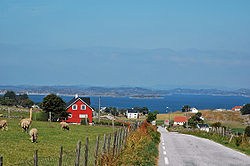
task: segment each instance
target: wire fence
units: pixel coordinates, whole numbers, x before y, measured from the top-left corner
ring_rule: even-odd
[[[106,160],[114,160],[123,150],[126,146],[127,140],[129,133],[134,131],[142,125],[141,121],[136,123],[130,126],[126,127],[125,126],[116,131],[112,133],[104,134],[104,136],[97,136],[96,140],[89,141],[89,139],[87,136],[85,142],[78,141],[75,150],[68,152],[63,150],[63,145],[58,151],[60,152],[57,154],[52,156],[42,157],[39,156],[39,150],[35,150],[33,158],[28,160],[23,161],[19,163],[13,164],[16,166],[45,166],[64,166],[73,165],[78,166],[97,165],[101,165]],[[3,157],[0,156],[0,166],[3,166]]]

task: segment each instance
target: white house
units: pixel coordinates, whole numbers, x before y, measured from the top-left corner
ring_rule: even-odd
[[[193,107],[193,108],[190,109],[190,112],[193,113],[198,113],[198,110],[197,109]]]
[[[175,117],[174,120],[174,125],[184,125],[184,124],[187,120],[187,118],[185,117]]]
[[[206,124],[197,124],[197,128],[201,130],[202,131],[210,132],[209,131],[210,127]]]
[[[130,119],[135,119],[139,118],[139,114],[138,111],[133,109],[129,109],[128,111],[127,109],[126,115],[127,113],[127,118]]]

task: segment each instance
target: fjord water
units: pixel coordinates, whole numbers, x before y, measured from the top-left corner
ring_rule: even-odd
[[[163,97],[165,98],[161,99],[132,99],[128,97],[101,97],[101,107],[115,107],[119,109],[125,108],[142,107],[148,107],[152,111],[158,110],[161,113],[166,113],[166,107],[170,107],[173,112],[181,109],[183,105],[189,105],[198,109],[232,109],[232,107],[245,104],[250,103],[250,97],[236,96],[221,96],[201,95],[171,95]],[[36,102],[41,102],[46,95],[29,95],[30,99]],[[97,108],[99,103],[99,97],[91,97],[91,106]],[[61,96],[65,102],[69,102],[74,96]]]

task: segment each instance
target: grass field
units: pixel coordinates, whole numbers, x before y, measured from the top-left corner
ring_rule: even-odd
[[[179,116],[184,116],[185,113],[180,111],[176,111],[178,112],[174,112],[170,114],[169,113],[165,114],[157,114],[157,120],[165,120],[171,118],[171,120],[175,119],[173,118]]]
[[[94,145],[96,140],[97,135],[102,136],[106,133],[111,133],[113,128],[107,127],[89,126],[88,133],[86,126],[78,125],[70,125],[70,130],[66,131],[60,130],[59,123],[53,122],[51,124],[47,122],[35,121],[32,122],[32,128],[37,128],[39,132],[38,139],[38,143],[31,143],[30,137],[28,133],[23,133],[20,126],[18,126],[19,120],[12,119],[8,121],[9,131],[0,131],[0,155],[2,155],[4,159],[4,165],[12,165],[21,161],[28,160],[33,158],[34,150],[38,149],[39,157],[51,156],[55,155],[58,156],[60,150],[60,146],[64,146],[64,151],[68,152],[70,151],[74,151],[76,147],[76,144],[78,140],[82,141],[82,144],[85,143],[86,137],[89,137],[89,142]]]
[[[240,113],[241,112],[229,111],[225,111],[219,112],[215,110],[199,110],[202,114],[205,119],[205,121],[204,122],[210,125],[214,123],[219,121],[222,125],[222,126],[229,127],[234,132],[243,133],[245,128],[248,127],[242,123],[243,121],[243,119]],[[179,111],[168,114],[159,114],[157,115],[157,119],[158,125],[161,125],[163,122],[163,120],[169,119],[170,115],[171,116],[171,120],[174,120],[174,117],[179,116],[184,116],[185,113],[180,111]],[[188,113],[189,117],[190,116],[194,115],[194,113]]]

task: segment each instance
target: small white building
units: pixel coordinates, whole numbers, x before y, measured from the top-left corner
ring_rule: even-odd
[[[190,112],[193,113],[198,113],[198,109],[197,109],[193,107],[193,108],[190,109]]]
[[[187,118],[185,117],[175,117],[174,120],[174,125],[184,125],[184,124],[187,120]]]
[[[197,128],[201,130],[202,131],[210,132],[209,131],[210,127],[206,124],[197,124]]]
[[[139,118],[139,114],[137,110],[132,109],[128,109],[130,110],[127,110],[126,114],[128,119],[138,119]]]

